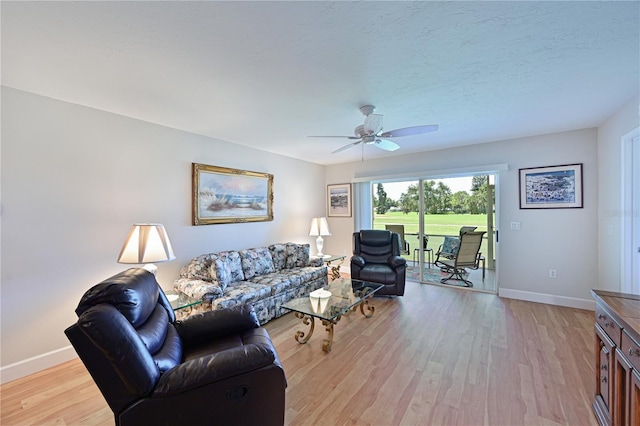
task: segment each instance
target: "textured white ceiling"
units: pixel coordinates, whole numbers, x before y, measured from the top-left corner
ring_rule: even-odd
[[[331,164],[360,160],[361,148],[330,154],[349,140],[307,138],[311,135],[350,135],[363,118],[357,107],[372,103],[384,115],[384,130],[426,124],[440,124],[439,132],[395,139],[402,147],[393,154],[366,145],[364,159],[597,126],[640,91],[640,2],[618,2],[88,2],[1,2],[2,76],[3,85],[317,163]]]

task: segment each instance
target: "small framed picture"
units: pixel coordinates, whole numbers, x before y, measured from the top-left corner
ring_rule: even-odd
[[[564,208],[583,208],[583,192],[582,163],[575,164],[519,169],[520,209],[541,209]]]
[[[351,184],[347,183],[348,184],[333,184],[327,186],[327,199],[328,217],[351,217],[352,213],[351,188]]]

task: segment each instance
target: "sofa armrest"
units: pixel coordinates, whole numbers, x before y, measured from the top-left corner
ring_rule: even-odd
[[[189,316],[181,320],[175,322],[175,326],[184,344],[187,346],[195,345],[232,334],[237,334],[246,330],[260,327],[259,321],[252,305],[241,305],[236,307],[203,312],[198,314]]]
[[[166,397],[181,393],[223,380],[230,377],[240,375],[273,364],[276,358],[272,344],[250,344],[229,349],[213,354],[190,360],[175,367],[161,376],[153,393],[153,397]]]
[[[190,297],[200,300],[206,301],[210,301],[223,295],[223,289],[219,282],[210,282],[197,279],[181,278],[174,281],[174,289],[175,291],[184,293]]]
[[[310,257],[309,260],[309,266],[314,267],[319,267],[323,266],[324,262],[322,258],[314,257]]]

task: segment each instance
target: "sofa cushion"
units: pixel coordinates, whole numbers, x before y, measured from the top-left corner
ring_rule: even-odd
[[[268,247],[271,255],[275,270],[278,271],[285,269],[287,257],[286,246],[285,244],[274,244],[269,246]]]
[[[446,254],[456,255],[459,249],[460,243],[460,239],[457,237],[445,237],[444,240],[441,251],[441,253]]]
[[[184,278],[207,281],[214,281],[210,270],[215,257],[210,254],[204,254],[193,259],[180,270],[180,277]]]
[[[214,278],[219,282],[224,292],[226,287],[232,283],[242,281],[244,280],[244,276],[240,256],[238,252],[234,251],[227,251],[225,252],[219,252],[211,257],[215,257],[215,268],[211,267],[211,272],[215,274]]]
[[[309,244],[303,244],[287,243],[286,246],[286,268],[289,269],[296,267],[304,267],[308,265],[309,261]]]
[[[228,308],[258,301],[269,297],[271,293],[270,286],[244,281],[234,283],[227,288],[223,296],[212,301],[212,309]]]
[[[249,280],[257,275],[263,275],[273,273],[275,269],[274,266],[271,254],[268,248],[253,248],[255,249],[240,250],[239,253],[245,280]]]
[[[301,268],[297,268],[287,272],[291,277],[295,276],[299,279],[300,283],[310,282],[319,279],[321,279],[327,276],[327,267],[305,267]]]
[[[177,292],[181,292],[193,298],[205,301],[210,301],[223,295],[223,288],[217,280],[212,282],[194,279],[180,278],[174,282],[174,288]]]
[[[301,278],[298,274],[287,271],[287,273],[281,273],[277,272],[269,274],[255,276],[251,278],[251,282],[269,287],[272,295],[282,292],[293,286],[298,286],[302,284]]]

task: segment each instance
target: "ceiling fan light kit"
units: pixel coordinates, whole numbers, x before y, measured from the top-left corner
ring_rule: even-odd
[[[437,131],[438,125],[426,125],[403,128],[381,133],[383,129],[383,115],[379,114],[373,114],[375,107],[371,105],[365,105],[360,107],[360,111],[365,117],[364,124],[357,126],[354,130],[354,136],[311,136],[314,137],[337,137],[351,139],[356,139],[356,142],[352,142],[332,152],[337,153],[343,151],[359,144],[366,145],[373,145],[381,149],[388,151],[394,151],[399,149],[399,145],[388,138],[392,138],[417,135]]]
[[[365,117],[372,114],[375,110],[375,107],[371,105],[363,105],[365,106],[361,106],[360,109],[361,112]]]

